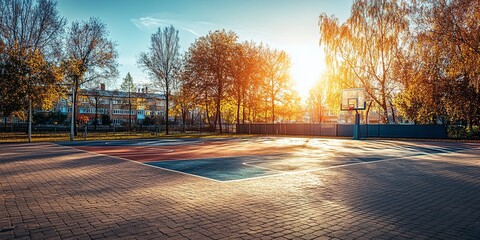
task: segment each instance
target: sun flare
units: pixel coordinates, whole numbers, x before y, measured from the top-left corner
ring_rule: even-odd
[[[310,90],[317,81],[319,81],[322,74],[325,70],[324,54],[320,47],[316,46],[305,45],[292,49],[291,53],[292,63],[292,77],[295,87],[299,94],[304,100],[308,98],[309,92]]]

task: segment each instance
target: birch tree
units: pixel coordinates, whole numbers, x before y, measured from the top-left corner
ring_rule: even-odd
[[[361,87],[365,89],[369,98],[373,100],[379,108],[384,123],[390,122],[389,115],[393,117],[391,121],[395,122],[395,112],[392,107],[394,97],[400,90],[394,76],[394,65],[397,58],[406,45],[405,36],[408,36],[409,24],[408,17],[409,9],[405,2],[400,0],[355,0],[352,7],[351,14],[345,23],[339,24],[338,19],[333,16],[329,17],[325,14],[320,15],[319,19],[320,39],[320,44],[324,45],[325,52],[327,56],[327,64],[336,69],[335,75],[342,71],[348,71],[353,75],[355,82],[355,87]]]

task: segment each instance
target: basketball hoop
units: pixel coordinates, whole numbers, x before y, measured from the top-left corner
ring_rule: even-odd
[[[353,89],[346,89],[342,90],[341,95],[341,102],[340,106],[342,111],[347,111],[351,112],[351,111],[355,110],[355,122],[353,132],[353,140],[357,140],[361,138],[360,131],[360,115],[357,110],[365,110],[366,108],[365,89],[361,88],[355,88]]]
[[[362,110],[366,110],[365,91],[363,88],[356,88],[354,89],[346,89],[342,90],[341,97],[341,109],[339,109],[343,111]]]

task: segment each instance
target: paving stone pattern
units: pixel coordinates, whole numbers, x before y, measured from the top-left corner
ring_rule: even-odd
[[[480,239],[480,152],[476,150],[424,156],[323,170],[308,173],[287,175],[233,182],[217,182],[155,168],[132,162],[105,156],[101,156],[49,143],[0,145],[0,239],[192,239],[470,239]]]

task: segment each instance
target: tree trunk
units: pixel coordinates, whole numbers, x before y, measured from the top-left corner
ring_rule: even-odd
[[[240,124],[240,110],[241,102],[240,95],[239,93],[237,100],[237,105],[236,120],[237,124]]]
[[[274,85],[273,80],[272,78],[271,85],[271,96],[272,104],[271,102],[272,108],[272,123],[276,122],[275,121],[275,100]]]
[[[389,122],[388,115],[388,109],[386,108],[384,108],[384,116],[381,118],[383,118],[383,122],[386,124],[390,123]]]
[[[370,101],[368,106],[366,110],[365,120],[365,124],[368,124],[368,118],[371,107],[373,103],[373,101]]]
[[[94,128],[95,132],[97,130],[98,114],[98,97],[95,97],[95,117],[94,124]]]
[[[206,122],[209,128],[210,126],[211,128],[212,123],[211,125],[211,121],[209,113],[208,100],[207,101],[208,97],[208,95],[205,91],[205,100],[206,116]]]
[[[78,85],[79,84],[75,83],[74,92],[75,92],[73,101],[74,101],[72,108],[74,131],[74,136],[78,136],[77,123],[77,113],[76,109],[78,109],[78,103],[77,105],[78,95]]]
[[[210,116],[209,115],[209,110],[207,102],[205,105],[206,107],[206,122],[209,127],[211,124]]]
[[[273,101],[275,101],[273,97],[272,100],[272,123],[275,123],[275,102]]]
[[[245,124],[246,111],[245,108],[245,91],[243,91],[242,94],[243,94],[242,98],[243,100],[242,115],[242,124]]]
[[[396,120],[394,108],[391,102],[390,103],[390,108],[392,112],[392,123],[396,123]]]
[[[129,90],[129,99],[128,97],[129,101],[129,121],[128,126],[129,126],[128,130],[130,133],[131,129],[131,93]]]
[[[219,127],[219,133],[222,134],[222,128],[221,113],[221,102],[219,97],[217,100],[217,114],[216,118],[218,119]]]
[[[30,97],[29,102],[28,119],[28,140],[29,144],[31,142],[32,126],[32,101]]]
[[[182,133],[185,133],[185,129],[186,117],[186,112],[184,108],[183,107],[181,111],[182,117]]]
[[[381,106],[384,114],[383,118],[383,122],[386,124],[390,123],[389,122],[388,115],[388,108],[387,106],[385,97],[383,97],[382,100],[382,104]]]
[[[218,121],[218,108],[216,108],[214,116],[214,122],[212,127],[212,131],[215,132],[216,132],[217,125]]]
[[[169,95],[167,91],[166,96],[166,109],[165,114],[166,118],[165,116],[166,128],[166,135],[170,134],[169,133]]]

